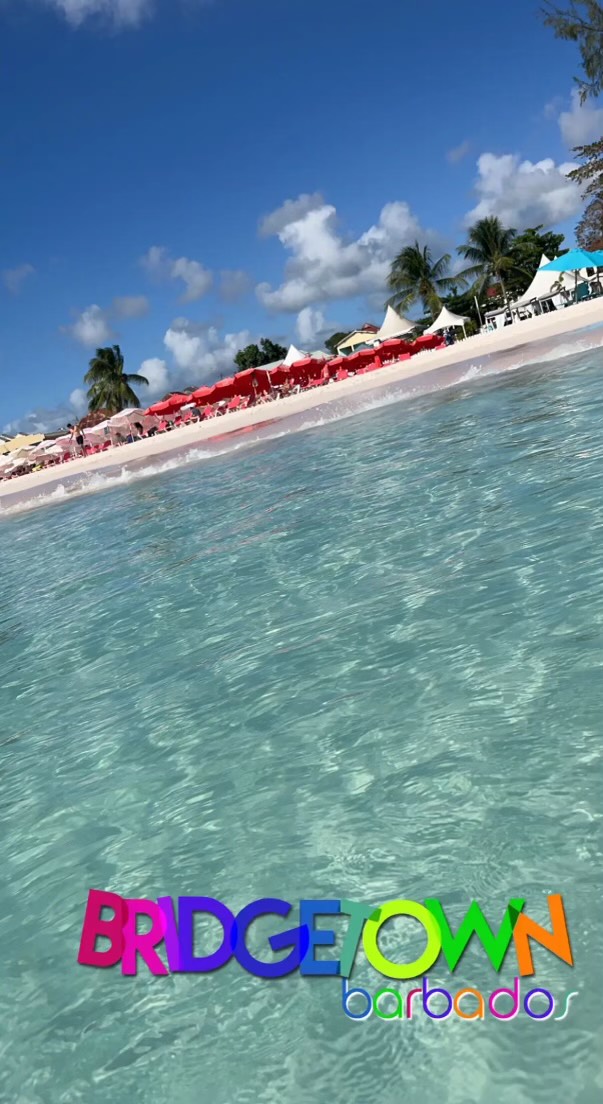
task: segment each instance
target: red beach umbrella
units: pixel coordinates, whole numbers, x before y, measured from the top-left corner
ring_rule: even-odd
[[[171,409],[170,403],[166,400],[165,401],[161,401],[154,404],[147,409],[145,413],[148,415],[162,415],[168,413]]]
[[[365,349],[359,350],[355,355],[359,357],[361,362],[365,365],[373,362],[375,354],[375,350],[371,348],[372,349]]]
[[[206,403],[211,402],[214,392],[214,387],[202,386],[192,393],[191,397],[195,402],[202,403],[200,402]]]
[[[175,393],[169,396],[169,398],[165,401],[167,402],[169,411],[177,411],[184,405],[190,402],[191,398],[190,394]]]
[[[290,367],[291,378],[297,382],[303,383],[308,380],[311,369],[314,365],[314,362],[312,358],[306,358],[293,363]]]
[[[269,373],[271,382],[276,385],[281,385],[290,379],[291,373],[289,368],[284,365],[280,365]]]
[[[364,365],[364,361],[360,353],[355,353],[350,355],[346,359],[346,364],[349,369],[353,371],[356,371]]]
[[[398,339],[390,339],[384,342],[383,342],[380,348],[383,353],[388,356],[396,355],[398,353],[402,351],[406,343]]]
[[[234,380],[237,387],[237,393],[243,396],[251,396],[258,392],[265,392],[269,390],[271,385],[271,380],[270,373],[265,369],[260,367],[247,369],[240,372],[235,375]]]
[[[214,391],[216,400],[223,400],[233,398],[237,392],[236,382],[234,377],[228,377],[221,380],[214,385]]]

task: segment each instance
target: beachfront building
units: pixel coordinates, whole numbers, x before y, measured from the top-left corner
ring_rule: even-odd
[[[378,333],[378,327],[370,323],[365,323],[361,328],[354,331],[347,335],[336,347],[338,356],[346,356],[351,355],[359,350],[372,347]]]

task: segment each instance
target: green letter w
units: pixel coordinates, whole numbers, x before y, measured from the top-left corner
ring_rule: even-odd
[[[525,899],[511,899],[504,916],[497,935],[493,933],[478,903],[473,901],[456,935],[453,935],[439,900],[435,899],[428,899],[423,903],[436,919],[441,930],[442,942],[442,952],[451,972],[455,970],[467,947],[474,933],[478,936],[495,971],[500,971],[513,937],[513,929],[525,903]]]

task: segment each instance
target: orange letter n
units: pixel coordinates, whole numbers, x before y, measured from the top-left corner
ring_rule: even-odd
[[[553,931],[548,931],[523,913],[519,914],[513,932],[520,976],[531,976],[535,974],[530,939],[534,940],[570,966],[574,963],[563,903],[562,895],[549,895],[548,899]]]

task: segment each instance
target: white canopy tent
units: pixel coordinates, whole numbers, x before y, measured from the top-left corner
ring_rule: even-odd
[[[291,345],[283,362],[282,362],[285,366],[289,366],[298,361],[304,359],[309,355],[307,352],[300,350],[293,345]]]
[[[408,320],[400,315],[389,305],[383,323],[379,331],[375,334],[374,339],[376,343],[402,336],[416,328],[417,323]]]
[[[438,317],[433,324],[424,331],[427,334],[434,334],[439,331],[450,328],[462,327],[466,336],[465,325],[468,320],[466,317],[457,315],[450,311],[444,305]]]
[[[539,266],[529,287],[519,299],[512,303],[512,307],[526,306],[534,300],[538,300],[556,294],[563,289],[573,293],[575,282],[574,274],[569,275],[565,273],[550,271],[542,271],[543,266],[550,264],[548,257],[543,254]]]

